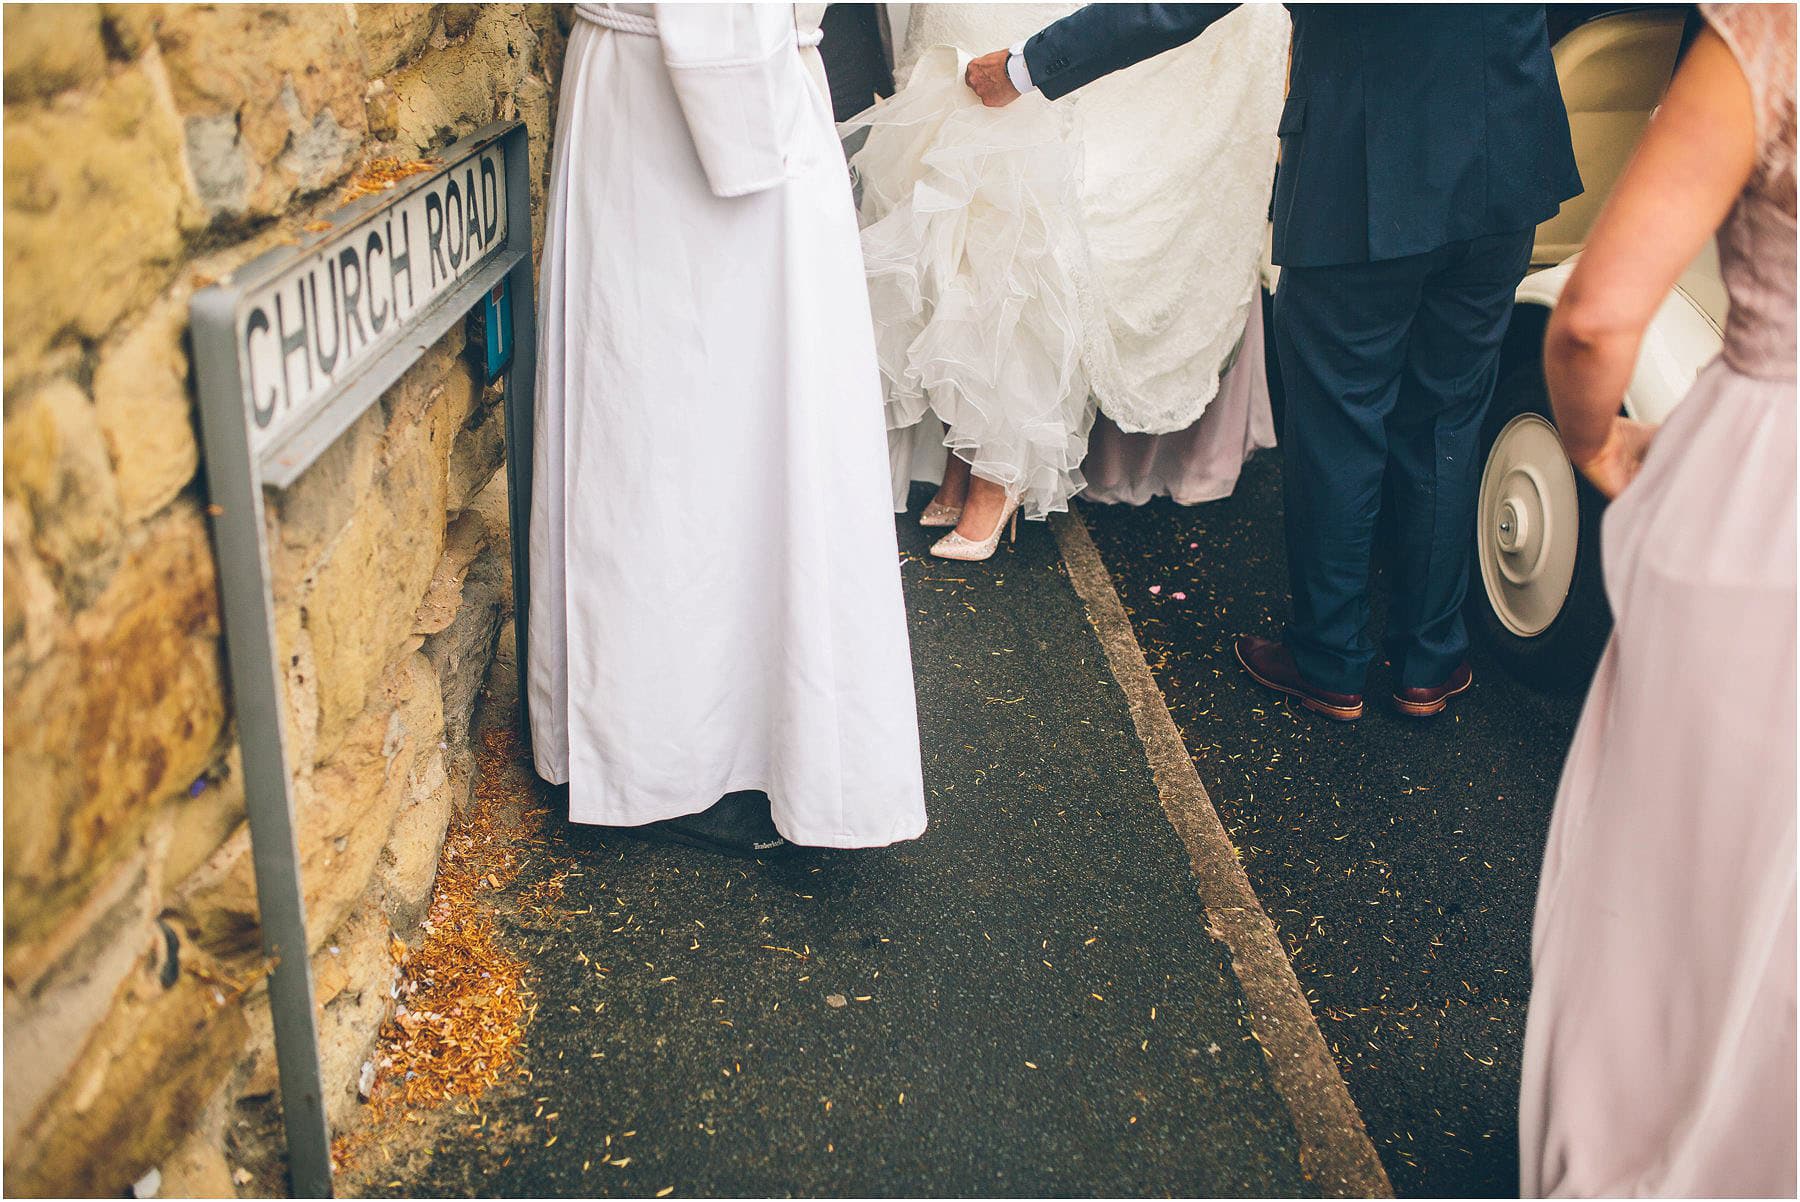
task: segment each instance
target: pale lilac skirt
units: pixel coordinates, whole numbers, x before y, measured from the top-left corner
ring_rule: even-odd
[[[1795,785],[1795,382],[1742,377],[1719,360],[1707,369],[1658,437],[1640,478],[1609,508],[1602,531],[1606,585],[1618,622],[1589,695],[1563,775],[1539,888],[1521,1102],[1521,1186],[1524,1196],[1795,1196]]]
[[[1093,502],[1140,505],[1157,496],[1167,496],[1186,506],[1224,498],[1233,492],[1243,464],[1255,450],[1276,445],[1264,359],[1262,306],[1252,303],[1236,359],[1221,381],[1218,393],[1199,419],[1184,430],[1162,435],[1125,433],[1103,414],[1096,418],[1081,471],[1088,481],[1082,499]]]

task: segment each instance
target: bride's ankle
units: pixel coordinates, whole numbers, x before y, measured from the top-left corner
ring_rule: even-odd
[[[931,501],[933,505],[949,508],[961,508],[966,502],[968,490],[967,479],[960,481],[946,481],[940,485]]]
[[[1006,505],[1007,494],[1005,489],[984,480],[969,488],[961,504],[963,519],[958,528],[966,534],[976,537],[985,536]]]

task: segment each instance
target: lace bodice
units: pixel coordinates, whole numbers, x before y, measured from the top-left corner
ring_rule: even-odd
[[[1796,351],[1796,99],[1795,8],[1786,4],[1708,5],[1702,7],[1708,22],[1732,50],[1751,88],[1756,122],[1757,158],[1749,182],[1718,233],[1720,265],[1730,302],[1724,342],[1724,358],[1741,374],[1767,378],[1794,379]]]

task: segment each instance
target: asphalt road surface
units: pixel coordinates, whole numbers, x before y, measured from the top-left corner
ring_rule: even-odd
[[[520,1076],[431,1133],[429,1146],[388,1160],[369,1153],[359,1188],[392,1195],[1013,1196],[1309,1196],[1290,1111],[1274,1089],[1223,946],[1209,937],[1184,846],[1166,819],[1126,705],[1045,526],[1034,522],[990,564],[954,564],[924,556],[930,533],[902,519],[901,542],[917,677],[931,828],[920,841],[874,852],[809,852],[776,864],[741,863],[553,819],[499,905],[506,942],[526,963],[536,1006]],[[554,911],[507,903],[536,893],[549,873],[563,873]]]
[[[1473,690],[1440,719],[1416,724],[1381,706],[1392,685],[1383,665],[1371,675],[1368,717],[1342,726],[1285,703],[1244,676],[1230,649],[1239,632],[1277,637],[1287,613],[1279,454],[1269,451],[1249,464],[1233,498],[1187,509],[1162,500],[1138,509],[1083,504],[1079,509],[1115,581],[1163,694],[1266,911],[1275,922],[1398,1194],[1517,1196],[1516,1102],[1529,980],[1530,928],[1542,851],[1560,768],[1578,714],[1579,698],[1540,696],[1512,681],[1476,649]]]
[[[471,1107],[431,1117],[345,1183],[373,1194],[428,1195],[1310,1195],[1290,1113],[1272,1085],[1223,948],[1208,936],[1184,849],[1163,813],[1129,714],[1046,527],[1035,522],[987,565],[929,560],[928,533],[900,520],[932,827],[919,842],[874,852],[808,852],[780,864],[738,863],[561,821],[556,795],[530,788],[528,766],[513,764],[524,804],[553,812],[497,907],[507,946],[525,961],[536,1007],[520,1072]],[[1361,723],[1341,727],[1287,705],[1243,677],[1229,649],[1237,632],[1277,633],[1286,609],[1278,455],[1249,464],[1236,497],[1204,506],[1080,507],[1188,748],[1294,967],[1395,1188],[1403,1195],[1515,1195],[1516,1103],[1535,881],[1557,777],[1579,701],[1532,694],[1476,654],[1476,687],[1442,719],[1418,725],[1375,705]],[[556,906],[517,904],[559,873]]]

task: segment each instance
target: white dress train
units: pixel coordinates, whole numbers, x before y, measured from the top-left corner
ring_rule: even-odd
[[[1061,510],[1080,489],[1095,405],[1125,432],[1162,433],[1188,428],[1208,409],[1256,302],[1290,24],[1280,6],[1244,6],[1194,42],[1095,82],[1056,103],[1033,93],[1000,110],[986,110],[960,80],[968,56],[1009,45],[1074,10],[1072,5],[913,5],[899,72],[907,80],[901,91],[840,127],[870,132],[851,162],[860,182],[865,255],[888,405],[896,509],[928,440],[952,447],[982,476],[1023,493],[1027,517]]]
[[[530,546],[532,580],[527,677],[537,771],[569,789],[573,821],[631,826],[703,810],[731,791],[768,793],[777,828],[795,844],[871,847],[918,836],[926,824],[908,639],[886,475],[881,396],[847,171],[823,94],[787,35],[785,58],[770,61],[782,97],[798,97],[777,156],[788,177],[743,195],[720,196],[708,149],[728,157],[744,149],[719,129],[695,130],[709,99],[679,92],[658,36],[610,28],[583,14],[573,28],[564,69],[540,287],[541,344]],[[715,5],[741,24],[768,20],[747,5]],[[642,25],[658,6],[618,6]]]

